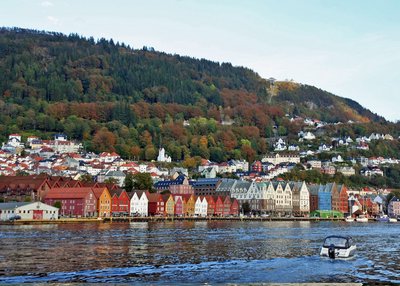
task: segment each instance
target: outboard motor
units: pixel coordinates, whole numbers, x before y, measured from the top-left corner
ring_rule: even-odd
[[[328,249],[328,254],[329,258],[334,259],[335,259],[335,246],[332,244],[331,244]]]

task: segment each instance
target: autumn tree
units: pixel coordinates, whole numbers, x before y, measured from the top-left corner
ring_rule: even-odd
[[[105,127],[104,127],[97,131],[93,138],[92,142],[93,144],[93,148],[98,151],[101,152],[111,152],[115,151],[114,144],[115,146],[116,140],[116,136]]]

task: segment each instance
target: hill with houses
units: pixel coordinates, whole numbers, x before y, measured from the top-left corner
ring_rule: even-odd
[[[29,136],[39,137],[43,140],[51,140],[54,134],[61,133],[81,142],[84,150],[94,152],[116,152],[124,158],[148,161],[156,160],[159,148],[163,146],[173,161],[184,161],[188,165],[198,165],[201,158],[220,163],[230,160],[246,160],[251,162],[274,150],[274,141],[281,137],[288,145],[297,142],[297,133],[318,130],[319,135],[342,137],[368,136],[372,133],[390,134],[397,139],[399,135],[398,126],[364,108],[352,100],[339,97],[315,87],[291,81],[280,81],[273,78],[263,79],[255,72],[244,67],[235,67],[230,64],[167,54],[148,47],[136,48],[112,40],[85,38],[76,34],[64,35],[60,33],[10,28],[0,28],[0,141],[6,142],[10,134],[20,133],[25,142]]]

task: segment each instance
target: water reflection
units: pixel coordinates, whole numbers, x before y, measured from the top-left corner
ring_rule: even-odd
[[[176,282],[186,283],[223,282],[369,282],[395,282],[399,280],[398,266],[400,261],[398,254],[400,243],[398,239],[399,224],[392,225],[380,223],[358,224],[349,224],[338,222],[262,222],[194,221],[145,222],[101,224],[102,223],[17,226],[0,226],[0,235],[2,244],[0,255],[0,283],[45,282],[132,282],[148,283],[165,281],[166,285]],[[331,234],[350,235],[355,239],[358,248],[356,257],[349,261],[334,261],[319,258],[318,251],[324,237]]]

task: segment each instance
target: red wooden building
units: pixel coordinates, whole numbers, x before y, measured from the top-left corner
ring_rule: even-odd
[[[118,190],[111,190],[110,193],[112,198],[111,199],[111,213],[113,216],[128,215],[129,215],[130,199],[129,195],[128,194],[125,190],[121,189],[116,189]]]
[[[217,216],[222,216],[224,212],[224,203],[221,197],[219,196],[213,196],[214,198],[215,204],[215,208],[214,215]]]
[[[181,195],[173,195],[174,201],[175,201],[174,210],[174,214],[177,216],[182,216],[183,214],[183,199]]]
[[[96,215],[97,209],[97,200],[91,188],[54,188],[48,192],[44,201],[47,205],[53,205],[57,202],[61,202],[61,208],[59,211],[59,215],[65,216],[84,217],[91,217]]]
[[[163,215],[165,207],[164,206],[164,202],[162,197],[163,196],[157,193],[148,193],[148,215],[152,216],[157,215]]]
[[[239,215],[239,204],[237,199],[233,198],[231,198],[231,201],[230,214],[235,216]]]
[[[206,196],[207,204],[208,202],[207,212],[207,216],[214,216],[215,212],[215,201],[213,196]]]
[[[225,198],[223,198],[223,211],[222,215],[224,216],[228,216],[231,215],[231,206],[232,202],[231,201],[230,196],[225,196]]]
[[[338,189],[340,193],[339,211],[345,214],[348,213],[350,213],[349,207],[348,196],[348,190],[346,186],[344,185],[340,185],[339,184]]]

